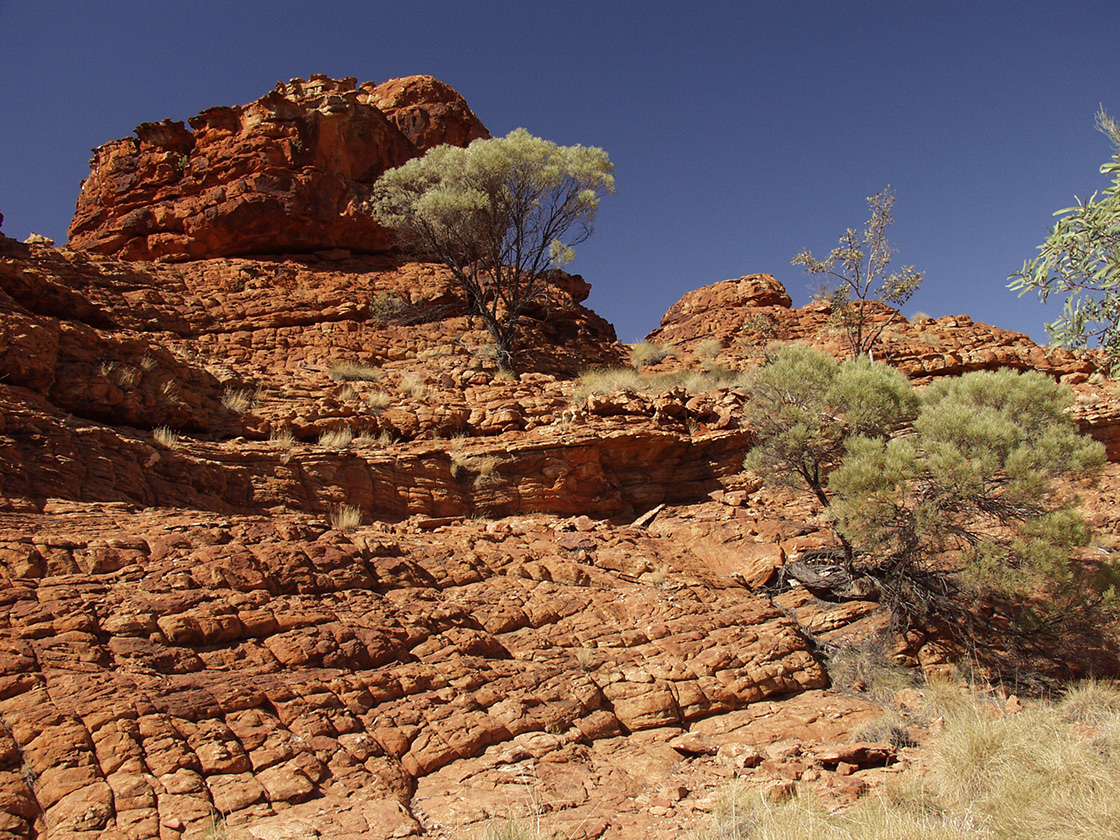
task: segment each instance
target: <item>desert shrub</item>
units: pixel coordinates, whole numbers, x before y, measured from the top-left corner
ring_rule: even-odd
[[[630,363],[636,369],[657,364],[665,359],[676,355],[676,350],[672,345],[647,342],[642,342],[632,346],[630,353]]]
[[[1026,261],[1021,269],[1010,276],[1010,288],[1022,295],[1034,291],[1044,303],[1052,295],[1064,297],[1065,303],[1061,316],[1046,326],[1053,343],[1074,348],[1098,346],[1106,352],[1113,372],[1120,370],[1120,217],[1120,124],[1102,109],[1097,114],[1097,126],[1112,142],[1114,149],[1110,160],[1100,167],[1100,173],[1111,177],[1111,184],[1100,193],[1055,213],[1060,217],[1038,249],[1039,255]]]
[[[339,362],[329,365],[329,376],[331,380],[348,382],[353,381],[379,381],[382,377],[382,372],[377,368],[373,366],[355,362]]]
[[[574,247],[590,236],[601,194],[613,192],[612,164],[602,149],[580,146],[562,147],[517,128],[504,138],[478,139],[465,148],[445,144],[382,174],[374,186],[369,208],[377,222],[397,232],[402,248],[446,265],[474,315],[481,319],[497,346],[499,367],[510,367],[521,320],[545,291],[549,269],[558,269],[574,258]]]
[[[958,586],[1013,595],[1025,603],[1027,594],[1042,591],[1047,597],[1049,620],[1116,605],[1120,571],[1105,563],[1089,569],[1074,561],[1074,551],[1088,540],[1088,530],[1069,499],[1055,489],[1056,476],[1089,474],[1103,462],[1103,447],[1081,434],[1067,411],[1073,397],[1042,374],[1004,371],[972,373],[930,385],[920,399],[903,376],[887,367],[859,357],[840,364],[824,353],[794,344],[780,350],[748,381],[744,417],[757,437],[744,466],[770,480],[783,480],[811,491],[833,519],[848,573],[874,576],[886,603],[902,623],[936,609],[951,609]],[[1040,620],[1040,614],[1031,607],[1021,613],[1024,628]]]
[[[384,291],[373,294],[370,299],[370,311],[371,319],[380,324],[412,323],[411,318],[414,307],[398,295],[391,292]]]
[[[833,687],[840,690],[858,692],[883,703],[890,701],[899,690],[912,686],[915,678],[913,670],[900,665],[893,661],[886,651],[883,637],[873,636],[859,643],[847,642],[836,645],[829,650],[826,660],[826,669]]]
[[[318,444],[324,447],[334,449],[344,449],[348,447],[354,438],[352,430],[348,427],[342,427],[337,429],[325,431],[321,433],[318,439]]]
[[[332,528],[339,531],[348,532],[360,526],[362,517],[361,509],[355,506],[343,504],[338,507],[330,516],[330,521]]]
[[[747,334],[752,339],[750,343],[755,344],[764,344],[774,338],[777,332],[777,325],[775,317],[767,313],[755,312],[745,318],[740,328],[741,332]]]
[[[224,390],[221,402],[228,410],[234,413],[239,414],[243,413],[251,407],[252,401],[249,390],[228,387]]]
[[[838,246],[823,260],[817,260],[808,249],[798,254],[792,261],[794,265],[802,265],[811,276],[821,278],[824,283],[818,296],[830,301],[834,318],[846,336],[852,357],[870,353],[885,327],[894,322],[894,312],[884,324],[876,326],[873,319],[874,308],[868,305],[877,301],[898,306],[904,304],[921,284],[924,274],[915,270],[913,266],[902,266],[898,271],[886,274],[895,252],[886,239],[886,231],[893,223],[892,209],[896,197],[893,189],[889,186],[867,200],[872,213],[862,234],[849,227],[840,238]]]
[[[846,539],[862,548],[894,608],[921,613],[938,604],[926,582],[936,588],[943,582],[947,559],[952,556],[953,582],[977,590],[993,590],[1029,604],[1020,616],[1025,627],[1043,618],[1027,600],[1032,593],[1046,593],[1045,618],[1067,618],[1098,606],[1114,608],[1120,575],[1108,564],[1097,566],[1092,574],[1074,559],[1075,549],[1087,545],[1090,531],[1070,499],[1063,496],[1053,484],[1058,475],[1085,475],[1104,463],[1103,446],[1081,434],[1067,411],[1073,396],[1040,373],[1001,371],[972,373],[935,383],[927,389],[910,435],[891,439],[856,437],[849,442],[843,462],[829,477],[830,510]]]

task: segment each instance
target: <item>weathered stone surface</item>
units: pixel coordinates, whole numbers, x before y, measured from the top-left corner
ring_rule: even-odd
[[[94,150],[90,175],[84,182],[69,233],[71,246],[127,259],[190,259],[249,254],[346,250],[365,253],[389,249],[393,241],[364,211],[370,187],[379,175],[440,143],[464,144],[489,135],[459,94],[430,76],[407,77],[376,85],[312,74],[310,80],[294,79],[247,106],[209,108],[189,120],[190,128],[171,120],[140,125],[132,137],[106,143]]]
[[[229,517],[197,511],[117,511],[72,505],[64,515],[0,513],[0,541],[16,561],[28,552],[80,554],[91,546],[137,546],[128,569],[72,570],[16,585],[6,564],[0,571],[7,593],[0,615],[1,677],[29,677],[0,702],[0,732],[11,732],[7,764],[27,766],[35,800],[8,798],[13,819],[43,823],[51,837],[74,831],[141,832],[176,824],[194,831],[218,812],[237,830],[289,831],[294,819],[324,834],[379,817],[394,827],[377,837],[409,836],[419,830],[411,791],[415,781],[495,750],[524,750],[543,766],[625,732],[662,732],[780,695],[822,687],[827,678],[794,625],[765,598],[726,587],[685,549],[639,529],[607,526],[582,517],[567,521],[525,518],[421,530],[413,524],[365,528],[349,536],[301,516]],[[641,554],[647,565],[670,573],[640,581],[596,565],[598,553]],[[677,754],[658,737],[627,744],[626,751],[653,767]],[[594,546],[573,552],[555,541],[559,532],[595,536]],[[259,573],[252,579],[235,577],[246,563]],[[359,796],[383,800],[376,806],[358,806]],[[211,571],[221,566],[236,574],[224,579]]]
[[[817,650],[884,631],[888,616],[871,600],[825,601],[778,571],[805,552],[837,545],[830,524],[813,498],[738,475],[751,430],[741,427],[742,389],[685,382],[659,394],[636,389],[586,395],[573,378],[582,368],[621,366],[626,354],[610,326],[580,305],[590,288],[584,279],[556,272],[525,323],[515,378],[500,374],[462,295],[441,267],[354,252],[352,203],[376,168],[438,142],[465,143],[485,133],[455,92],[427,76],[366,86],[313,76],[242,108],[209,109],[185,127],[168,121],[140,126],[136,138],[102,147],[75,220],[90,243],[125,256],[168,257],[152,264],[0,238],[0,837],[204,838],[223,814],[229,839],[459,837],[524,814],[564,837],[669,840],[693,829],[726,779],[739,775],[776,797],[814,790],[832,804],[855,801],[906,757],[885,745],[845,743],[882,709],[870,700],[831,692]],[[749,275],[687,294],[650,338],[678,345],[657,372],[751,368],[768,340],[804,340],[844,355],[824,306],[796,308],[771,276]],[[959,317],[911,324],[883,307],[874,316],[889,321],[878,354],[916,380],[1002,366],[1043,369],[1077,389],[1079,419],[1120,458],[1115,388],[1092,361],[1041,349],[1023,337]],[[1079,487],[1090,524],[1106,534],[1120,529],[1120,467],[1111,464],[1093,488]],[[936,628],[915,628],[897,643],[896,657],[942,675],[953,652]],[[1067,672],[1113,673],[1115,656],[1068,638],[1050,653]],[[169,261],[241,248],[289,256]],[[305,198],[325,195],[322,217],[308,219]],[[360,523],[343,522],[344,504],[356,508]],[[281,192],[274,207],[259,190]]]

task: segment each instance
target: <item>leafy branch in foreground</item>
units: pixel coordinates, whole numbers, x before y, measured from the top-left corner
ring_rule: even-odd
[[[1100,166],[1100,172],[1112,177],[1112,184],[1099,196],[1095,192],[1088,200],[1077,199],[1077,205],[1055,212],[1060,217],[1038,249],[1039,255],[1026,261],[1021,269],[1009,276],[1009,287],[1022,296],[1034,290],[1044,303],[1053,295],[1066,295],[1062,316],[1046,326],[1053,343],[1072,348],[1099,346],[1108,354],[1113,370],[1120,368],[1120,125],[1101,108],[1096,117],[1097,126],[1112,142],[1114,150],[1111,160]]]

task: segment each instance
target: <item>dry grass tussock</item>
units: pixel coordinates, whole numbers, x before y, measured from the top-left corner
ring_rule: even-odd
[[[743,374],[718,366],[712,366],[706,370],[689,370],[658,374],[644,374],[632,368],[608,369],[594,369],[581,374],[572,395],[574,400],[581,401],[592,395],[603,395],[615,393],[636,393],[657,395],[680,389],[690,395],[708,393],[722,388],[737,387],[743,382]]]
[[[295,436],[293,432],[289,430],[275,430],[270,434],[269,443],[274,448],[285,450],[291,449],[295,444]]]
[[[153,432],[153,439],[160,445],[168,449],[174,449],[179,447],[180,443],[180,436],[168,426],[159,426]]]
[[[642,342],[631,346],[630,359],[632,366],[636,369],[659,363],[665,359],[676,355],[676,350],[672,345],[647,342]]]
[[[252,397],[249,390],[237,389],[231,387],[224,390],[221,402],[224,406],[233,413],[240,414],[248,410],[252,404]]]
[[[379,369],[373,366],[355,362],[338,362],[330,365],[328,373],[330,379],[334,381],[377,381],[381,379],[382,373]]]
[[[1072,688],[1060,702],[1030,702],[1018,713],[1008,713],[951,685],[931,683],[923,689],[927,714],[944,717],[943,731],[930,744],[927,758],[904,773],[896,784],[841,811],[828,814],[811,794],[780,803],[769,802],[757,791],[741,785],[729,788],[707,827],[693,836],[697,840],[893,840],[1019,840],[1041,838],[1052,840],[1120,840],[1120,690],[1095,683]]]
[[[343,504],[335,511],[330,514],[330,521],[332,528],[339,531],[348,532],[360,526],[362,518],[362,512],[359,507]]]
[[[342,427],[342,428],[326,431],[321,434],[318,439],[318,444],[324,447],[334,449],[344,449],[348,447],[352,441],[354,437],[352,430],[348,427]]]
[[[474,477],[476,481],[483,483],[496,480],[498,476],[498,469],[501,463],[501,459],[495,455],[470,454],[463,451],[463,438],[455,438],[451,442],[449,449],[451,475],[457,478],[469,475]]]

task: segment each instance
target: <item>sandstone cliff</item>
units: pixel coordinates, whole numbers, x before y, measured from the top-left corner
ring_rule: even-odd
[[[809,497],[748,482],[739,469],[751,435],[738,418],[743,395],[716,374],[759,364],[769,340],[801,340],[842,351],[824,307],[795,308],[775,278],[757,274],[713,284],[683,296],[649,338],[676,348],[652,373],[705,373],[661,388],[584,389],[578,371],[623,366],[627,353],[609,324],[582,305],[590,288],[582,278],[557,272],[525,325],[516,378],[499,373],[487,338],[443,268],[374,252],[389,243],[358,211],[372,177],[438,142],[465,143],[486,133],[458,94],[428,76],[360,86],[313,75],[243,107],[207,109],[186,127],[165,121],[98,149],[64,250],[0,238],[0,839],[17,838],[270,838],[465,837],[505,817],[531,817],[568,838],[677,838],[712,808],[715,790],[740,776],[780,794],[799,784],[839,804],[860,796],[910,756],[901,743],[847,743],[858,726],[882,713],[871,697],[829,690],[822,651],[883,629],[887,619],[872,600],[827,601],[779,580],[786,560],[835,544],[828,522]],[[912,323],[883,308],[876,317],[891,320],[880,355],[916,380],[999,366],[1042,369],[1078,389],[1080,422],[1120,457],[1116,387],[1090,360],[1037,347],[1024,336],[956,317]],[[1023,661],[1030,669],[1101,673],[1117,664],[1109,652],[1072,637]],[[935,628],[916,628],[890,650],[899,662],[945,675],[955,650]],[[1113,464],[1084,500],[1093,526],[1108,535],[1120,528],[1120,470]]]
[[[196,259],[205,257],[347,249],[363,253],[387,250],[393,241],[362,209],[371,185],[381,173],[441,143],[465,144],[490,135],[457,92],[427,75],[391,80],[380,85],[314,75],[308,80],[294,79],[248,105],[209,108],[184,123],[170,120],[140,125],[132,137],[106,143],[94,150],[90,175],[83,183],[69,234],[73,248],[130,259]]]

